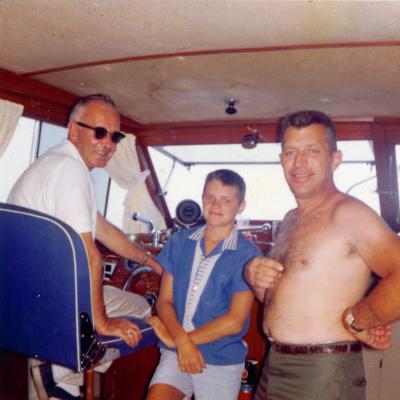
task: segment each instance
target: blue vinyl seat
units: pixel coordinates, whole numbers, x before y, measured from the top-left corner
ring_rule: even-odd
[[[81,238],[70,226],[51,216],[22,207],[0,203],[0,348],[8,350],[82,371],[96,363],[107,347],[115,349],[112,353],[118,357],[156,343],[157,339],[151,327],[142,321],[130,318],[142,328],[142,339],[138,346],[133,349],[128,346],[118,337],[99,337],[93,329],[88,261],[85,247]]]

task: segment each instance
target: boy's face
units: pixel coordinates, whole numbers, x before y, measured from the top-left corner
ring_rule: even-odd
[[[236,187],[224,184],[218,180],[214,179],[207,183],[202,197],[203,209],[203,214],[208,226],[223,227],[233,225],[236,217],[239,214],[245,209],[245,202],[239,203],[239,195]]]

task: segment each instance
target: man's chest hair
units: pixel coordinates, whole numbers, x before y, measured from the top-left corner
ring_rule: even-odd
[[[277,240],[270,254],[270,256],[283,264],[286,269],[301,268],[311,267],[315,262],[322,263],[320,262],[328,263],[328,259],[332,258],[332,255],[339,256],[345,256],[351,254],[351,248],[346,242],[345,238],[333,225],[326,214],[322,213],[313,213],[315,214],[300,218],[292,216],[285,220],[281,227]]]

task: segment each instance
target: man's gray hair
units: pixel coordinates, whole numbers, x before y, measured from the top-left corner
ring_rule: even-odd
[[[80,112],[88,103],[93,102],[100,102],[114,110],[118,115],[119,113],[114,102],[110,96],[104,94],[98,93],[100,94],[94,94],[83,97],[78,98],[78,99],[73,105],[70,111],[69,115],[68,122],[75,121],[77,116]]]

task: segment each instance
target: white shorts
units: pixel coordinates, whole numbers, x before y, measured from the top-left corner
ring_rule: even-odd
[[[231,365],[213,365],[207,364],[205,370],[199,374],[190,374],[181,372],[179,366],[176,353],[170,350],[161,349],[161,358],[149,386],[156,384],[167,384],[173,386],[178,389],[189,398],[195,393],[196,400],[237,400],[241,382],[241,378],[244,367],[244,362],[239,364]]]

